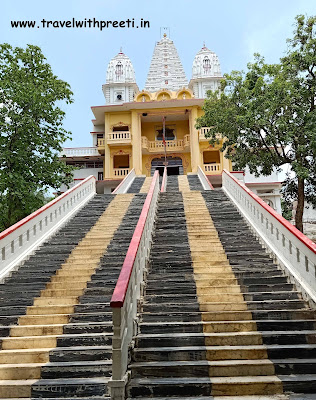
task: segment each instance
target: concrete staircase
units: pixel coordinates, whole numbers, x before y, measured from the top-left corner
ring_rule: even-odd
[[[315,311],[308,306],[295,286],[291,284],[283,273],[264,250],[235,208],[222,191],[199,192],[198,182],[188,178],[191,191],[178,192],[180,186],[177,177],[169,176],[167,192],[160,195],[146,291],[141,316],[140,332],[135,338],[135,346],[132,356],[131,372],[132,378],[128,386],[127,393],[129,398],[150,399],[182,398],[191,399],[316,399],[316,326]]]
[[[132,183],[127,192],[128,193],[139,193],[145,181],[145,177],[141,176],[143,177],[135,177]]]
[[[145,194],[129,195],[97,195],[65,226],[46,243],[8,279],[3,285],[0,307],[2,311],[1,322],[0,379],[0,398],[74,398],[105,399],[108,394],[107,383],[111,374],[111,355],[112,315],[108,304],[145,199]]]

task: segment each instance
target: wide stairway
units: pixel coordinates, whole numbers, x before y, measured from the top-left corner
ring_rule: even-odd
[[[234,206],[221,190],[201,192],[195,181],[188,176],[187,182],[181,177],[168,176],[167,192],[160,195],[145,295],[143,300],[139,333],[135,338],[135,347],[132,354],[131,379],[127,389],[128,398],[151,399],[228,399],[316,399],[316,324],[315,313],[294,286],[264,250]]]
[[[109,302],[119,274],[145,199],[145,194],[125,194],[123,195],[97,195],[85,206],[63,227],[45,243],[16,271],[0,287],[1,294],[0,303],[1,337],[0,364],[0,398],[59,398],[106,399],[109,394],[107,383],[111,375],[111,357],[112,315]]]

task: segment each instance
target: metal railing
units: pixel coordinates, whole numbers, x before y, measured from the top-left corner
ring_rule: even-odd
[[[249,189],[232,174],[224,170],[222,176],[222,182],[224,191],[232,200],[250,224],[263,244],[284,269],[293,282],[298,283],[301,287],[307,299],[316,302],[316,244],[313,242],[286,220]]]
[[[34,251],[43,241],[48,239],[70,216],[86,203],[96,193],[95,184],[96,180],[94,176],[90,176],[85,179],[58,197],[28,216],[4,231],[0,235],[0,281],[18,264]]]
[[[146,273],[146,269],[149,256],[159,191],[159,172],[156,170],[139,219],[123,264],[122,269],[114,290],[110,304],[113,312],[112,365],[112,377],[109,383],[111,390],[111,398],[117,400],[121,400],[125,399],[125,388],[128,378],[127,368],[128,366],[133,337],[137,334],[137,323],[138,303],[143,291],[144,274]]]

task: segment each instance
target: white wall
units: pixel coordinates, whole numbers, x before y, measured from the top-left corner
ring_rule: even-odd
[[[74,173],[74,180],[70,185],[70,187],[74,186],[75,184],[80,183],[75,179],[84,179],[91,175],[93,175],[98,181],[98,172],[103,172],[103,168],[88,168],[86,169],[75,170]],[[65,186],[67,185],[62,185],[60,188],[61,193],[62,192],[64,192],[69,189]]]

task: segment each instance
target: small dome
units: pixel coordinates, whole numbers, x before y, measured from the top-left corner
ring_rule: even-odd
[[[192,71],[192,78],[194,79],[199,78],[220,77],[221,73],[219,60],[216,54],[210,50],[204,45],[200,51],[196,55],[193,62]]]
[[[135,73],[134,68],[131,61],[129,57],[127,56],[121,51],[109,62],[107,70],[106,79],[106,84],[113,83],[136,83]]]

